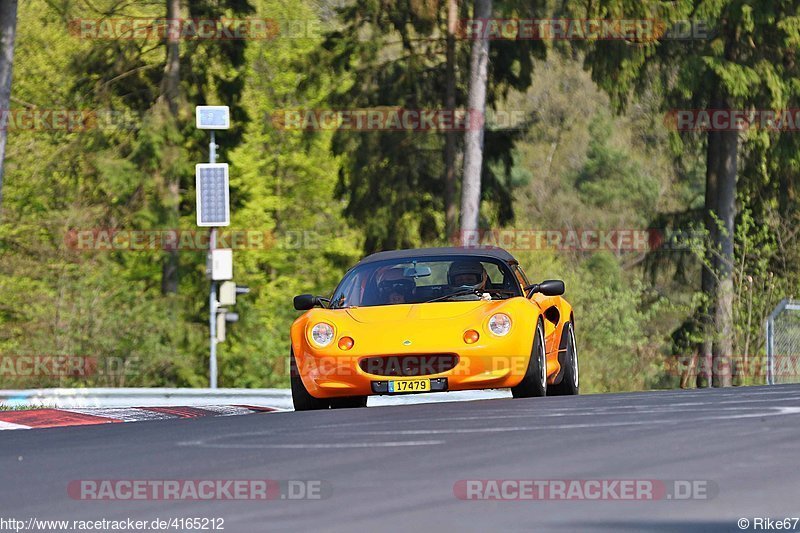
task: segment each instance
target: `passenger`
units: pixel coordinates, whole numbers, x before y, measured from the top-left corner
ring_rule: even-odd
[[[399,292],[394,291],[389,294],[389,304],[401,304],[406,303],[406,300],[404,295]]]
[[[403,276],[403,268],[392,268],[384,272],[378,285],[381,302],[385,304],[400,304],[409,302],[411,300],[415,286],[415,282]]]

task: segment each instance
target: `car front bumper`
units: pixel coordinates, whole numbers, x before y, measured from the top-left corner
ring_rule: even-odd
[[[342,355],[331,356],[307,351],[295,354],[297,369],[305,387],[312,396],[322,398],[390,394],[389,381],[398,380],[430,380],[430,392],[435,392],[514,387],[521,381],[527,369],[530,356],[529,349],[503,355],[496,353],[487,353],[485,348],[478,347],[470,350],[462,350],[458,355],[458,363],[448,371],[431,373],[385,375],[366,372],[362,369],[361,359],[383,357],[389,359],[399,355],[364,354]],[[428,357],[435,354],[402,354],[403,357]]]

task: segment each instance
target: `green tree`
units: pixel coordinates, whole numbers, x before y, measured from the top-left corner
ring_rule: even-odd
[[[249,285],[254,290],[236,303],[242,319],[230,328],[230,340],[219,346],[220,386],[288,386],[289,327],[298,314],[291,306],[292,296],[302,293],[329,294],[341,276],[357,259],[362,242],[360,232],[347,226],[341,214],[342,206],[333,196],[340,162],[330,152],[332,132],[306,132],[275,127],[272,118],[284,110],[319,106],[340,82],[336,77],[323,76],[313,88],[303,91],[297,89],[307,75],[304,59],[319,45],[320,37],[286,38],[278,34],[275,39],[254,41],[247,49],[242,104],[248,116],[254,117],[245,130],[241,145],[231,152],[231,186],[239,202],[232,214],[232,227],[252,230],[266,235],[264,248],[234,252],[237,283]],[[280,21],[299,20],[314,21],[316,26],[324,23],[308,3],[297,0],[258,0],[253,3],[258,12]]]
[[[460,108],[466,104],[466,86],[471,40],[465,39],[455,42],[451,39],[453,61],[447,62],[447,27],[449,3],[411,4],[393,2],[378,4],[366,1],[358,1],[340,10],[341,28],[329,32],[320,50],[312,55],[309,63],[312,74],[327,72],[331,67],[344,81],[326,102],[334,108],[371,108],[387,106],[421,110]],[[426,242],[442,242],[445,238],[445,214],[453,211],[443,201],[448,198],[447,171],[453,152],[448,151],[446,137],[436,133],[411,131],[359,132],[340,130],[334,136],[333,151],[343,161],[336,196],[346,200],[345,214],[350,221],[365,230],[365,251],[416,246]],[[487,109],[494,109],[512,88],[522,89],[530,85],[532,78],[532,58],[545,52],[544,42],[524,41],[497,41],[490,51],[487,97]],[[502,223],[513,219],[509,186],[514,140],[521,136],[520,130],[488,130],[485,134],[485,163],[482,171],[482,199],[490,201]],[[514,2],[499,7],[494,17],[531,15],[544,8],[538,3],[523,7]],[[454,99],[447,96],[447,84],[452,81],[452,71],[456,78]],[[460,3],[458,19],[469,18],[469,5]],[[313,85],[317,79],[312,75],[306,83]]]
[[[624,42],[594,42],[587,53],[586,64],[592,71],[593,79],[610,94],[619,106],[624,105],[633,90],[640,90],[656,80],[663,86],[666,106],[725,110],[754,108],[780,108],[787,103],[794,90],[791,80],[796,76],[794,64],[785,62],[786,53],[796,48],[796,11],[792,2],[696,1],[685,1],[665,5],[659,2],[644,2],[632,4],[618,0],[608,0],[597,3],[574,2],[573,7],[585,16],[599,18],[661,18],[668,28],[675,20],[690,18],[708,23],[717,32],[709,38],[686,41],[664,40],[640,43],[637,47]],[[715,368],[714,384],[722,386],[731,384],[729,357],[733,350],[733,278],[737,175],[737,162],[740,157],[740,139],[736,131],[709,132],[705,135],[706,161],[705,227],[713,242],[707,254],[701,288],[711,300],[699,311],[705,324],[703,355],[705,368]]]

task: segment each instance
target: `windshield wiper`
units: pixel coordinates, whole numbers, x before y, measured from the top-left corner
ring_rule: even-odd
[[[452,293],[429,300],[423,303],[429,303],[444,300],[453,297],[470,294],[474,294],[480,296],[484,293],[492,293],[513,296],[517,296],[516,292],[512,290],[491,288],[480,290],[473,287],[462,289]]]
[[[471,288],[462,289],[446,295],[434,298],[430,300],[423,302],[425,303],[429,303],[446,299],[452,297],[470,294],[481,295],[476,288],[470,287]]]

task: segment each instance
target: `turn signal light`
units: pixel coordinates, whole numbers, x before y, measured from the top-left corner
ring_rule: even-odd
[[[346,336],[341,338],[338,342],[338,347],[343,350],[350,350],[354,345],[354,340],[350,337]]]
[[[473,344],[478,341],[480,337],[478,331],[470,329],[465,332],[463,336],[464,342],[468,344]]]

